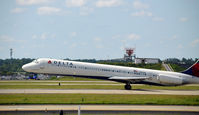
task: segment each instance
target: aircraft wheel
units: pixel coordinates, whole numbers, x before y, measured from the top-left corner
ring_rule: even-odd
[[[126,90],[131,90],[131,85],[130,84],[126,84],[125,87]]]

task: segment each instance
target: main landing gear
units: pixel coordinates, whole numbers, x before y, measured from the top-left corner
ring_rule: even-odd
[[[131,86],[130,83],[126,83],[125,88],[127,90],[131,90]]]

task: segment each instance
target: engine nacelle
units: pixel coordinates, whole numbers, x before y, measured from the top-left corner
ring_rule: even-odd
[[[160,81],[160,83],[167,85],[179,85],[183,84],[183,78],[176,76],[168,75],[170,76],[166,75],[160,75],[156,78]]]

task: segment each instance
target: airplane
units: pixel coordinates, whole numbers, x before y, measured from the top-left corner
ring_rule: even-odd
[[[192,84],[199,83],[199,60],[189,68],[186,70],[182,72],[176,72],[164,71],[148,69],[144,69],[132,67],[127,67],[111,65],[100,64],[90,63],[81,62],[65,60],[52,59],[48,58],[40,58],[35,60],[30,63],[23,65],[22,68],[24,71],[29,72],[36,74],[42,74],[55,75],[68,76],[81,77],[99,79],[109,80],[119,82],[121,82],[127,84],[123,87],[127,90],[131,90],[131,84],[146,84],[164,86],[177,86],[187,84]]]

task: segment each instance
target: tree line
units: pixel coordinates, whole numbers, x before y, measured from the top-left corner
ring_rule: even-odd
[[[187,68],[194,64],[199,58],[191,59],[193,58],[187,58],[189,59],[184,58],[180,59],[176,58],[169,58],[163,61],[166,62],[164,63],[176,65],[182,67],[183,68]]]
[[[0,60],[0,75],[12,75],[17,72],[24,72],[22,68],[21,69],[22,65],[23,65],[30,62],[34,60],[35,59],[26,58],[22,58],[24,59],[3,59],[5,60],[1,59]]]

